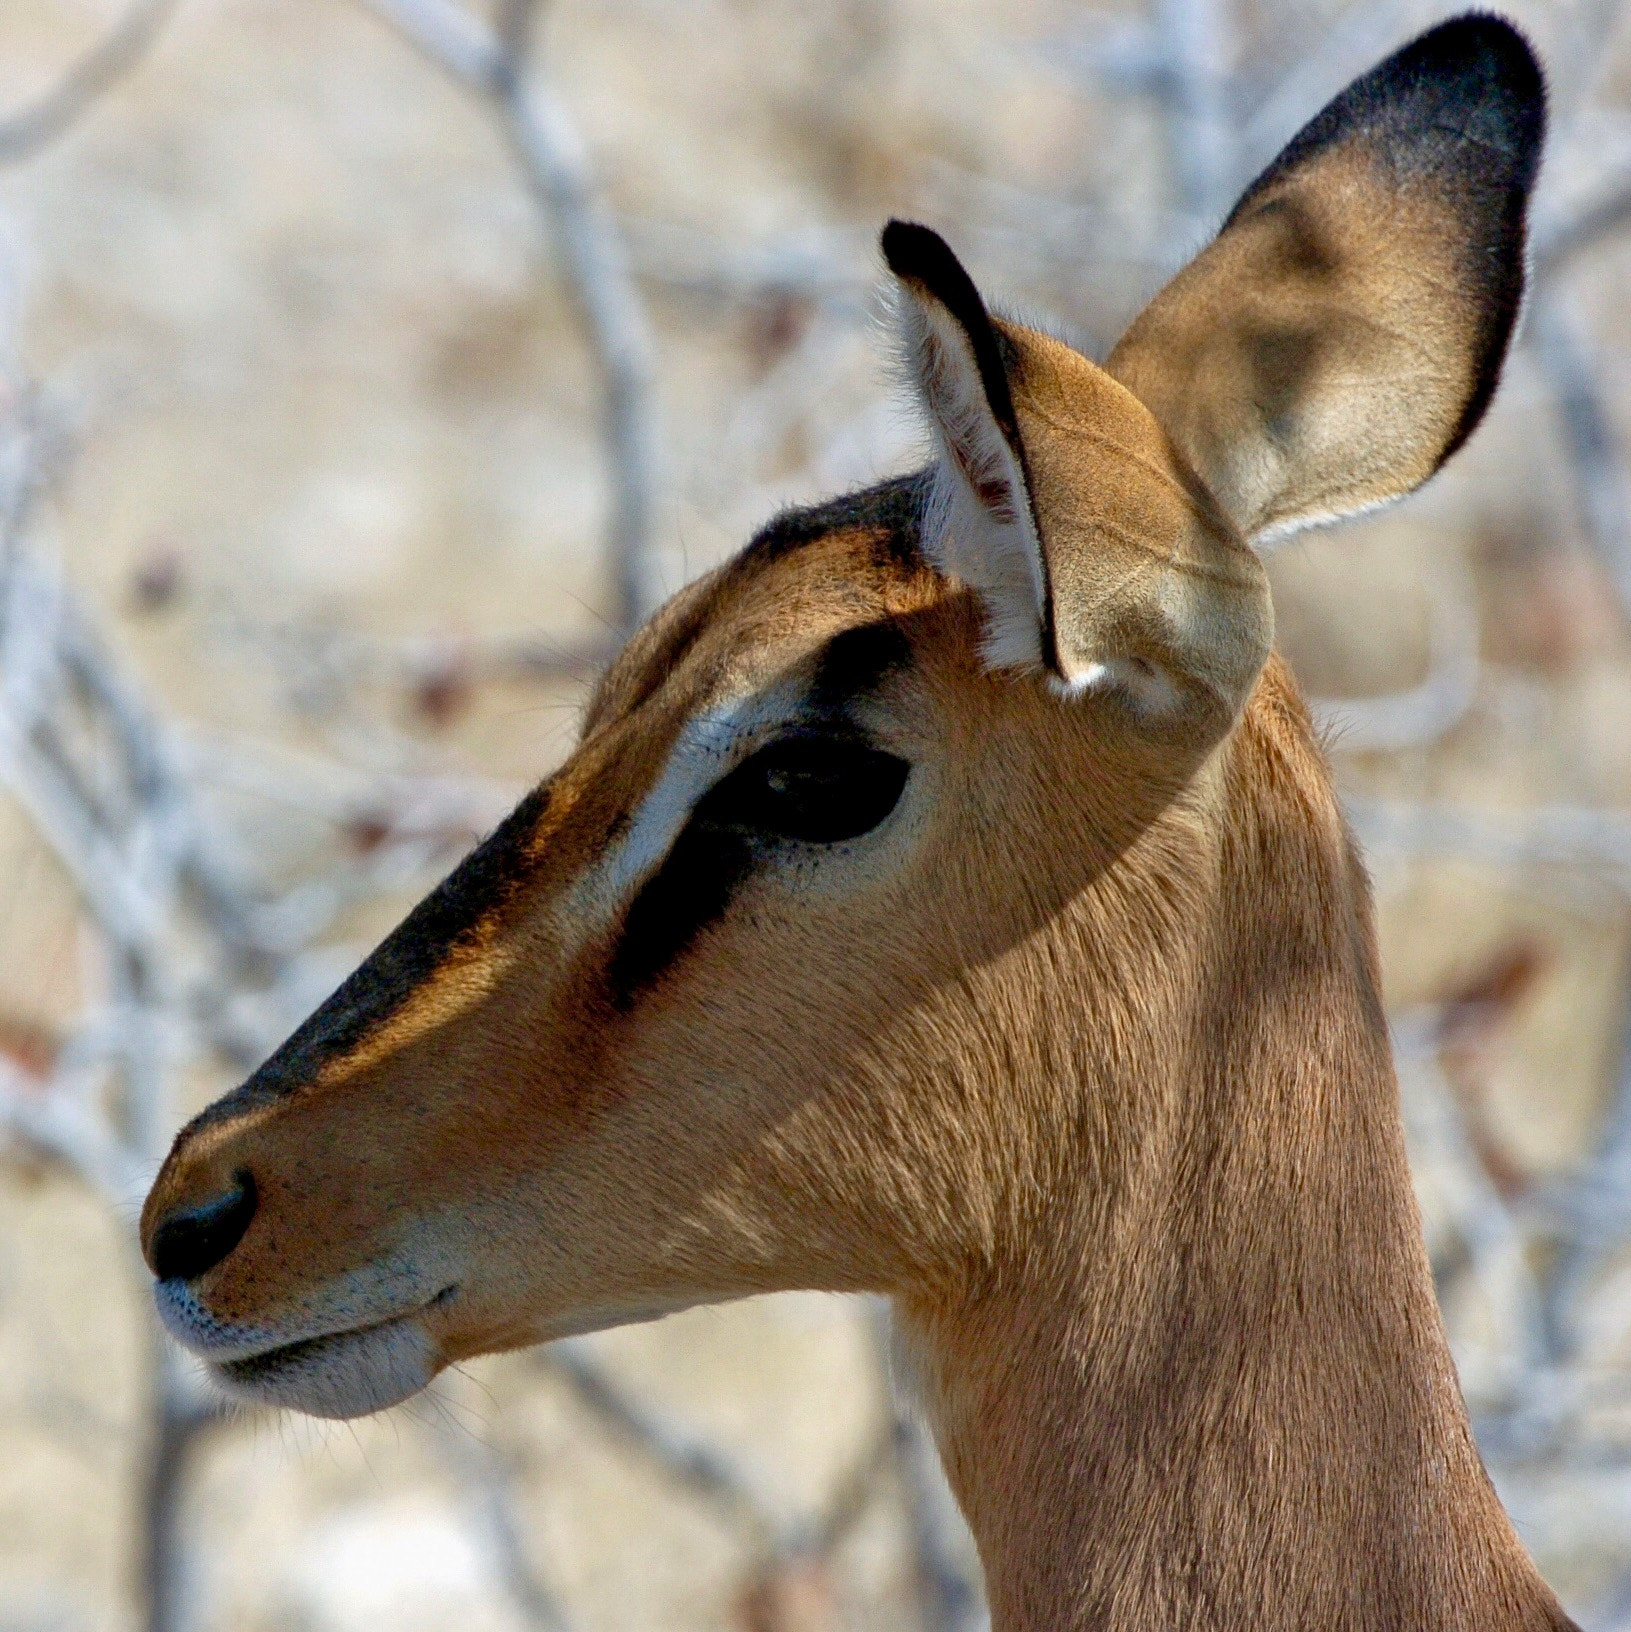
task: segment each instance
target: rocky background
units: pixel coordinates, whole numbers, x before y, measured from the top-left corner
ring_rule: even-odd
[[[1348,77],[1451,7],[1377,0],[559,0],[460,10],[449,0],[5,0],[0,6],[0,1628],[5,1632],[442,1632],[658,1627],[786,1632],[981,1625],[977,1575],[920,1433],[890,1394],[881,1311],[818,1296],[766,1300],[468,1368],[424,1400],[351,1428],[219,1415],[155,1334],[131,1239],[136,1206],[175,1125],[261,1056],[570,742],[586,685],[631,618],[735,547],[778,507],[905,468],[920,454],[877,331],[876,228],[893,212],[939,225],[988,289],[1102,354],[1140,303],[1208,235],[1246,179]],[[1557,129],[1537,215],[1537,291],[1502,394],[1483,432],[1428,491],[1381,517],[1289,545],[1272,559],[1283,647],[1329,720],[1338,775],[1376,874],[1387,980],[1430,1247],[1485,1452],[1541,1563],[1591,1632],[1631,1626],[1631,1081],[1626,1065],[1631,824],[1631,491],[1625,467],[1631,202],[1631,9],[1611,0],[1513,3],[1551,65]]]

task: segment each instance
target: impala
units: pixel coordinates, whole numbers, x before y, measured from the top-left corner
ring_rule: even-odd
[[[1419,1234],[1381,999],[1370,897],[1314,729],[1274,645],[1270,595],[1254,544],[1397,498],[1425,481],[1474,429],[1493,392],[1523,294],[1526,212],[1546,120],[1541,72],[1520,34],[1497,18],[1468,14],[1421,37],[1338,96],[1245,193],[1216,238],[1143,312],[1101,368],[1042,332],[993,315],[944,241],[897,221],[883,232],[904,351],[934,444],[928,469],[775,520],[732,561],[681,592],[634,637],[597,688],[575,751],[249,1080],[183,1129],[148,1199],[142,1228],[162,1320],[232,1394],[338,1418],[399,1402],[460,1358],[793,1287],[888,1294],[952,1483],[980,1546],[997,1629],[1500,1629],[1569,1627],[1494,1496],[1471,1437]]]

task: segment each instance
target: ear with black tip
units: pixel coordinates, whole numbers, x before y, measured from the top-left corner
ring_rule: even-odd
[[[1262,568],[1189,474],[1149,409],[1102,370],[1056,339],[988,314],[974,285],[943,240],[926,228],[893,221],[883,235],[883,251],[900,284],[902,331],[910,367],[937,445],[933,495],[924,524],[924,551],[939,568],[977,590],[985,611],[983,658],[992,669],[1040,671],[1067,698],[1107,693],[1130,703],[1139,721],[1201,738],[1216,735],[1241,708],[1269,648],[1272,620]]]
[[[1189,463],[1240,530],[1256,542],[1397,498],[1431,476],[1475,428],[1493,394],[1523,296],[1527,210],[1547,122],[1542,71],[1522,34],[1499,17],[1470,13],[1432,29],[1351,85],[1304,129],[1246,192],[1213,244],[1158,295],[1114,350],[1107,368],[1152,409]]]
[[[900,288],[899,321],[908,370],[923,401],[936,446],[938,475],[931,513],[925,523],[925,544],[936,565],[979,591],[988,613],[985,659],[994,667],[1052,666],[1047,568],[1031,503],[1024,448],[1008,379],[1007,340],[993,322],[973,281],[944,240],[928,227],[892,219],[881,234],[881,251]]]

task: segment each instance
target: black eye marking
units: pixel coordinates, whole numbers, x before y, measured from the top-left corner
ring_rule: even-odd
[[[911,768],[909,762],[875,748],[854,732],[811,729],[777,738],[723,778],[698,804],[662,866],[632,901],[608,970],[612,1003],[623,1010],[686,949],[705,926],[722,916],[736,891],[767,850],[789,843],[824,846],[859,837],[879,826],[898,804]]]
[[[706,925],[722,916],[740,883],[750,874],[755,858],[751,836],[716,827],[699,827],[693,820],[677,839],[664,863],[636,895],[627,914],[608,969],[609,994],[616,1009],[628,1010],[636,996],[674,962]]]
[[[897,805],[910,769],[909,763],[853,737],[813,732],[786,735],[761,749],[719,783],[697,807],[693,824],[818,845],[829,845],[858,837],[876,828]]]

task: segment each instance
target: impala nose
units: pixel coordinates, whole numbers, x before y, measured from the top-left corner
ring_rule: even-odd
[[[156,1278],[190,1280],[205,1273],[226,1258],[243,1238],[255,1214],[257,1198],[253,1177],[246,1170],[235,1174],[230,1188],[207,1201],[175,1210],[159,1222],[150,1240],[148,1262]]]

